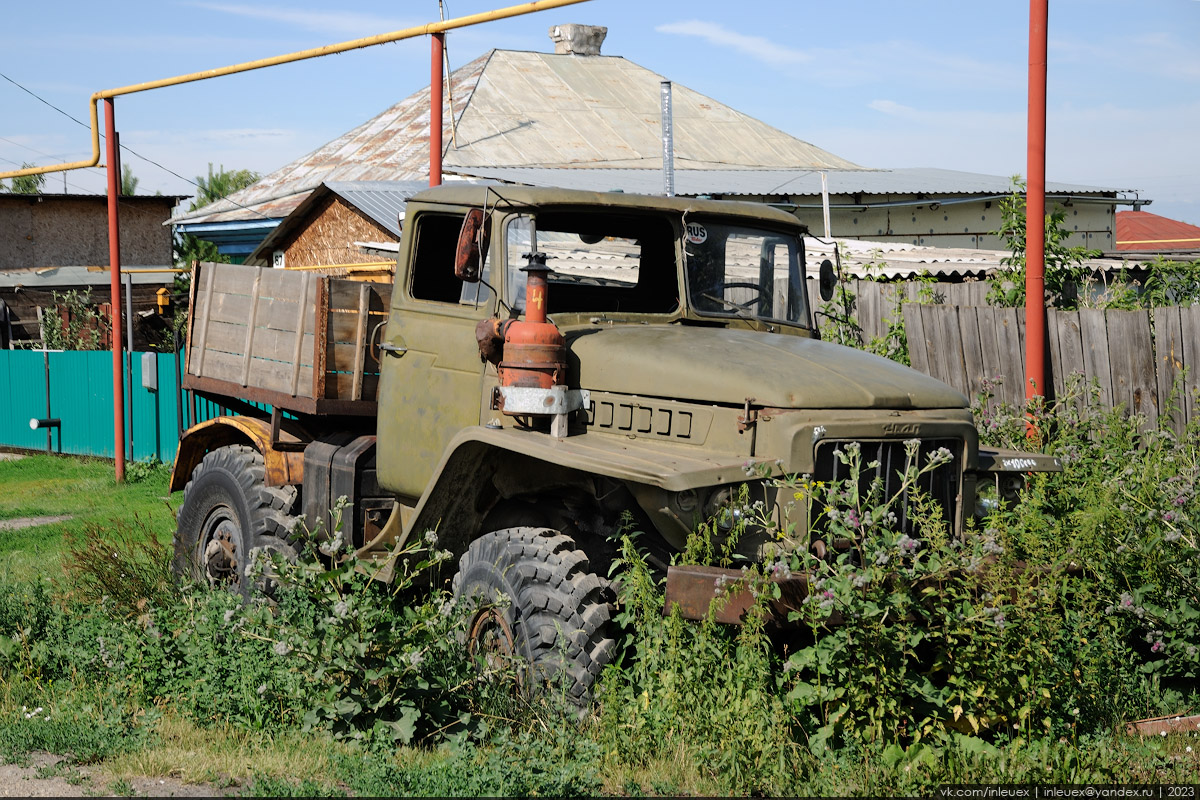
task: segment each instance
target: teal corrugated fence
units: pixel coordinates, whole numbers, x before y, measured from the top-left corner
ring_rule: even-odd
[[[30,429],[31,418],[57,418],[62,422],[59,428],[51,429],[49,449],[55,452],[111,458],[114,454],[112,354],[107,352],[0,350],[0,446],[37,450],[47,449],[47,431]],[[191,405],[179,387],[180,365],[175,354],[165,353],[126,353],[126,457],[139,461],[158,460],[169,463],[174,459],[181,431],[197,421],[224,413],[217,405],[202,401]],[[154,373],[148,389],[143,379],[143,365]]]

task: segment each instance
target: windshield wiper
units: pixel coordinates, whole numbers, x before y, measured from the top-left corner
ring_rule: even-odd
[[[707,293],[701,293],[701,297],[714,301],[732,310],[736,316],[743,320],[750,322],[759,326],[765,326],[766,332],[774,332],[773,326],[756,316],[750,315],[744,307],[738,304],[720,297]],[[761,331],[764,327],[757,327],[756,329]]]

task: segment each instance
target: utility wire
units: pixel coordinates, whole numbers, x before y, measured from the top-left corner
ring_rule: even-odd
[[[90,131],[90,125],[82,121],[46,100],[3,73],[0,73],[0,78],[2,78],[45,105]],[[122,144],[120,149],[201,190],[205,189],[196,181],[185,177],[176,172]],[[223,200],[227,200],[238,208],[265,219],[271,219],[267,215],[231,200],[226,195],[212,201],[213,203]],[[99,133],[99,138],[105,138],[104,133]]]

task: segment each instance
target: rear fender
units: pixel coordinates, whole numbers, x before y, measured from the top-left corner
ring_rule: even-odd
[[[280,449],[277,445],[299,445],[303,441],[293,432],[288,430],[289,426],[285,420],[277,443],[272,441],[271,421],[247,416],[221,416],[200,423],[190,428],[180,440],[169,487],[170,492],[182,490],[186,485],[194,469],[208,452],[228,445],[243,444],[253,447],[263,455],[266,469],[266,486],[299,485],[303,479],[303,451],[299,449]]]

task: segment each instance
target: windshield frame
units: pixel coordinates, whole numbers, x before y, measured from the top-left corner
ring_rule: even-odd
[[[752,220],[726,219],[718,217],[685,215],[683,219],[682,246],[684,292],[689,312],[701,318],[728,321],[736,320],[769,327],[780,325],[812,330],[812,310],[808,295],[804,240],[801,232],[754,224]],[[757,276],[753,262],[731,268],[726,262],[727,243],[733,238],[761,240]],[[780,275],[780,266],[776,263],[779,246],[786,246],[788,263]],[[769,294],[762,288],[769,269],[772,283]],[[785,276],[788,290],[781,294],[776,285]],[[713,258],[717,242],[722,247],[719,260]],[[784,315],[773,314],[776,305],[785,306]],[[711,291],[714,286],[723,287],[719,297]],[[770,301],[771,311],[764,315],[761,310]],[[731,296],[725,293],[731,289],[736,290]]]
[[[496,238],[500,250],[495,263],[502,266],[495,271],[503,275],[503,301],[512,315],[524,315],[524,254],[530,250],[529,235],[536,237],[538,251],[548,254],[548,311],[555,319],[584,318],[655,320],[671,321],[683,315],[678,219],[654,210],[603,210],[568,207],[547,209],[533,207],[517,209],[506,215],[501,225],[502,235]],[[620,250],[622,240],[635,245],[635,252],[623,253],[630,261],[631,273],[623,276],[579,275],[577,269],[563,269],[555,254],[564,241],[590,228],[613,232],[614,236],[605,238]],[[566,296],[579,294],[591,290],[599,302],[595,306],[563,300]],[[653,244],[626,238],[622,232],[633,228],[646,233]],[[598,238],[594,241],[581,240],[580,250],[593,246],[601,249],[613,246]]]

